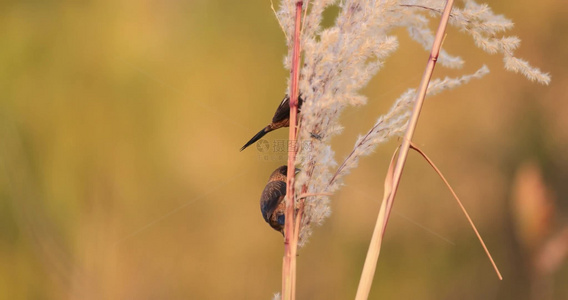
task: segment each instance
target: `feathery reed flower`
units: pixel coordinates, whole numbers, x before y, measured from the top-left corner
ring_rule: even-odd
[[[309,3],[309,8],[304,20],[301,37],[303,54],[303,61],[300,78],[300,89],[305,100],[303,104],[297,143],[308,147],[299,147],[297,159],[301,172],[295,179],[296,194],[316,194],[305,198],[304,212],[298,245],[303,246],[311,234],[313,224],[321,224],[330,213],[328,196],[317,194],[335,192],[340,188],[342,177],[355,167],[360,157],[371,153],[377,145],[402,134],[405,130],[416,91],[412,89],[400,96],[386,114],[380,117],[368,133],[358,138],[352,152],[338,168],[330,142],[332,137],[340,133],[342,128],[338,121],[340,114],[346,107],[366,104],[366,97],[358,93],[381,68],[386,58],[398,48],[398,41],[392,30],[402,27],[407,29],[411,38],[428,50],[435,38],[429,27],[429,17],[438,17],[445,3],[443,0],[314,0],[310,1],[304,0],[304,6]],[[530,80],[548,85],[551,76],[531,66],[525,61],[514,56],[514,51],[521,41],[515,36],[497,36],[513,27],[513,23],[501,15],[494,14],[486,4],[478,4],[472,0],[464,0],[461,8],[454,8],[449,23],[472,37],[476,46],[490,54],[500,53],[503,57],[505,69],[522,74]],[[290,69],[291,64],[295,6],[296,0],[282,0],[276,16],[285,33],[290,51],[284,61],[285,68]],[[431,82],[428,91],[429,95],[460,86],[475,78],[480,78],[490,71],[484,66],[476,72],[456,78],[435,79]],[[321,28],[323,10],[336,4],[340,9],[334,25],[328,28]],[[438,59],[441,65],[450,68],[459,68],[465,63],[461,58],[442,51]]]

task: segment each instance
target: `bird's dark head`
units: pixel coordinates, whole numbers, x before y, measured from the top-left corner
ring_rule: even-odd
[[[278,168],[271,174],[270,179],[269,181],[273,181],[277,180],[282,181],[286,181],[287,173],[287,169],[288,169],[286,165],[285,165]],[[301,171],[299,170],[301,169],[295,168],[295,174],[297,174]]]

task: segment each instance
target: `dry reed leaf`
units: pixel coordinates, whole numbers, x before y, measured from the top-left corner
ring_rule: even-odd
[[[410,147],[417,152],[423,156],[423,157],[435,171],[440,177],[454,197],[457,202],[462,210],[475,233],[491,263],[496,273],[500,280],[503,279],[501,274],[490,253],[484,242],[475,225],[459,198],[449,183],[440,171],[435,165],[431,159],[421,150],[411,142]]]
[[[389,203],[393,200],[391,196],[392,195],[395,160],[396,155],[400,147],[399,145],[396,149],[391,159],[384,184],[384,191],[383,198],[368,251],[359,284],[356,300],[362,300],[367,299],[373,279],[382,243],[382,241],[390,212],[387,208]]]

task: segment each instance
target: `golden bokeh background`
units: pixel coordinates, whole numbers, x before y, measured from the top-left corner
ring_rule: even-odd
[[[201,0],[179,1],[85,1],[24,0],[0,2],[0,269],[0,299],[268,299],[281,288],[282,237],[267,226],[260,215],[258,199],[270,172],[286,161],[262,157],[256,146],[239,153],[239,148],[269,121],[285,90],[288,73],[282,68],[285,41],[267,0],[241,1]],[[465,70],[436,69],[434,76],[457,76],[486,64],[492,72],[484,78],[427,100],[414,141],[437,163],[468,208],[505,278],[499,281],[462,213],[435,173],[417,154],[410,154],[379,261],[371,299],[568,299],[568,248],[568,100],[568,2],[557,0],[534,2],[490,0],[488,5],[517,23],[512,33],[524,41],[516,54],[553,75],[550,86],[542,86],[503,70],[501,58],[481,52],[465,34],[450,28],[443,48],[466,59]],[[343,189],[331,199],[332,216],[315,233],[298,258],[298,299],[353,299],[379,206],[386,167],[397,141],[382,146],[347,177]],[[366,131],[404,90],[418,85],[428,54],[400,29],[400,47],[365,90],[367,106],[347,109],[342,116],[345,132],[332,140],[338,162],[349,152],[358,135]],[[266,136],[269,141],[288,138],[284,129]],[[327,12],[328,25],[334,12]]]

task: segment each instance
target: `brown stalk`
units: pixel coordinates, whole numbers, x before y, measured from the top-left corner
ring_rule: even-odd
[[[294,228],[294,233],[293,240],[296,242],[295,247],[293,250],[294,263],[292,266],[292,299],[295,300],[296,292],[296,272],[297,270],[295,260],[296,262],[297,252],[297,246],[299,239],[299,234],[300,230],[301,220],[303,216],[304,208],[304,202],[305,201],[301,200],[298,205],[298,210],[295,221]]]
[[[298,87],[300,68],[300,36],[302,9],[303,1],[296,1],[295,30],[293,42],[290,97],[289,140],[288,156],[287,189],[286,193],[285,234],[285,252],[283,260],[282,298],[286,300],[291,300],[295,299],[295,285],[296,257],[298,241],[298,234],[294,231],[295,219],[295,195],[294,180],[295,172],[291,171],[295,169],[295,162],[297,147],[296,143],[297,125],[297,110],[299,91]]]
[[[427,64],[418,91],[413,112],[403,139],[393,172],[392,183],[388,196],[386,191],[373,234],[363,269],[356,296],[356,300],[363,300],[368,298],[372,284],[380,251],[380,247],[392,208],[394,200],[409,150],[411,140],[413,136],[425,97],[428,85],[431,79],[434,68],[438,57],[454,0],[448,0],[444,9]]]

